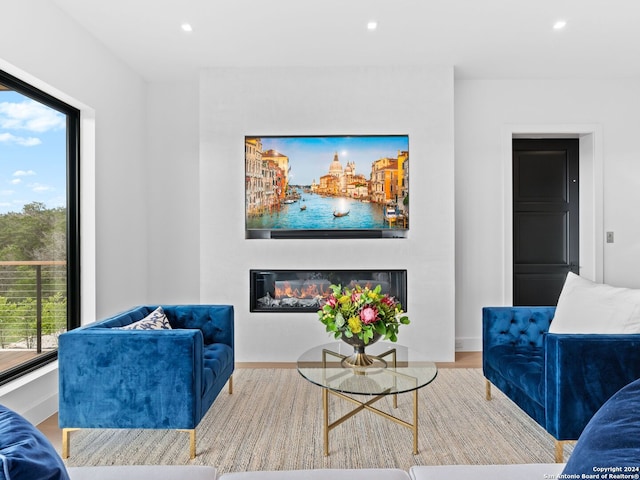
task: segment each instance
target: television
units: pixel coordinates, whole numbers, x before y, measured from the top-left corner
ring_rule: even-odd
[[[409,135],[390,134],[386,135],[319,135],[315,136],[245,135],[245,238],[407,238],[409,228]]]

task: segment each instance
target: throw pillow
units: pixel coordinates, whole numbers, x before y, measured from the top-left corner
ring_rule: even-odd
[[[606,284],[598,284],[569,272],[559,298],[555,314],[549,329],[549,333],[588,334],[640,333],[640,290],[634,289],[614,287]]]
[[[62,460],[46,437],[29,422],[17,413],[5,407],[0,405],[0,480],[70,480]]]
[[[172,328],[162,307],[159,307],[146,317],[138,321],[122,327],[116,327],[114,328],[129,330],[153,330],[170,329]]]

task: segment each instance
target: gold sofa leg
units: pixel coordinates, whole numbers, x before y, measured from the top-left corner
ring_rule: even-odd
[[[190,459],[195,459],[196,455],[196,430],[194,429],[181,429],[177,431],[189,433],[190,435]]]
[[[555,440],[555,462],[558,463],[562,463],[563,459],[564,441]]]
[[[577,441],[571,440],[565,440],[563,441],[555,440],[555,462],[558,463],[563,463],[563,460],[564,446],[568,444],[572,444],[576,442]]]
[[[233,376],[232,374],[229,378],[228,383],[229,394],[233,394]]]
[[[491,392],[491,384],[489,380],[487,379],[485,379],[485,392],[486,400],[490,400],[492,399]]]
[[[70,454],[70,433],[74,431],[79,430],[79,428],[62,428],[62,458],[67,459]]]
[[[78,428],[62,428],[62,458],[65,459],[69,458],[70,452],[70,433],[74,431],[81,430]],[[190,434],[190,459],[195,459],[196,455],[196,429],[189,429],[187,430],[178,430],[182,432],[186,432]]]

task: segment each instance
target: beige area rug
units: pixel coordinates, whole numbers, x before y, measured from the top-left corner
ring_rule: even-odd
[[[189,460],[188,434],[173,431],[125,430],[82,430],[71,434],[71,456],[66,463],[70,466],[148,464],[180,464],[213,465],[222,473],[233,471],[277,470],[321,468],[357,468],[390,467],[407,469],[413,465],[526,463],[552,463],[554,447],[553,438],[494,387],[494,400],[486,401],[484,397],[484,379],[480,369],[441,369],[433,382],[419,391],[419,454],[412,455],[412,431],[369,412],[361,412],[330,432],[330,456],[323,456],[321,389],[302,378],[295,369],[238,369],[234,374],[234,393],[230,395],[225,387],[197,429],[197,458]],[[398,408],[393,410],[391,398],[378,401],[378,407],[408,421],[412,420],[412,394],[398,396]],[[332,420],[352,409],[351,404],[330,395]],[[572,447],[567,446],[564,451],[567,458]]]

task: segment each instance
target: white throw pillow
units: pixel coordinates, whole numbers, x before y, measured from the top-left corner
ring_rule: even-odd
[[[116,327],[114,328],[129,330],[152,330],[171,329],[171,326],[162,307],[159,307],[146,317],[138,321],[122,327]]]
[[[605,284],[598,284],[569,272],[559,298],[555,314],[548,333],[576,333],[589,334],[640,333],[640,290],[634,289],[613,287]]]

